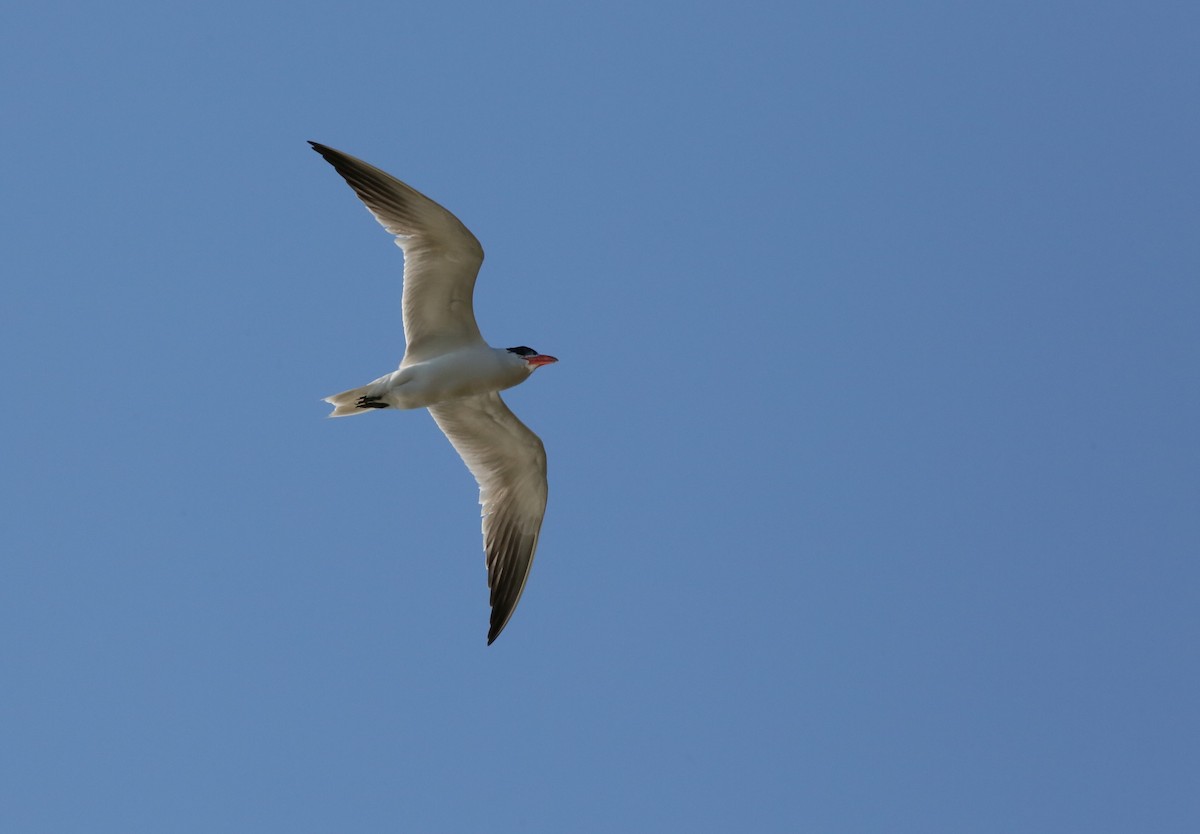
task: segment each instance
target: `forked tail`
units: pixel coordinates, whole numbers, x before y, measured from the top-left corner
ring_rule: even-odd
[[[323,399],[335,408],[328,416],[335,417],[347,416],[364,413],[376,409],[389,407],[386,403],[382,402],[382,398],[373,394],[379,387],[377,383],[372,383],[361,387],[348,390]]]

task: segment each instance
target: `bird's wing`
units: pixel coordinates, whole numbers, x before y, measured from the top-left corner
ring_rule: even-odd
[[[546,456],[541,440],[512,413],[496,392],[457,399],[428,407],[435,421],[453,445],[479,484],[483,519],[482,526],[490,592],[491,616],[488,645],[494,641],[511,617],[525,585],[536,549],[547,500]]]
[[[321,154],[347,182],[381,225],[394,235],[405,256],[403,299],[402,304],[407,359],[418,359],[439,355],[467,345],[483,342],[473,311],[473,289],[484,255],[482,247],[472,233],[450,212],[409,186],[368,163],[318,143],[310,142],[314,150]]]

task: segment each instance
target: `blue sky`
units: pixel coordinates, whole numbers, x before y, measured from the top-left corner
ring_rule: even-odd
[[[1200,824],[1200,565],[1200,233],[1199,12],[1193,3],[440,3],[213,2],[14,5],[1,32],[3,142],[3,558],[0,562],[0,829],[23,832],[446,831],[1195,832]],[[321,397],[385,374],[401,357],[401,254],[306,139],[347,150],[399,176],[455,211],[487,249],[475,305],[493,345],[529,344],[562,360],[505,396],[549,449],[550,501],[537,561],[522,604],[498,643],[486,648],[487,600],[474,482],[426,414],[393,412],[329,422]]]

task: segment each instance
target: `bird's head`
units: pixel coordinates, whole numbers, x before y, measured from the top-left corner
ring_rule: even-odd
[[[525,363],[530,373],[538,367],[554,363],[558,361],[555,357],[538,353],[536,350],[526,346],[509,347],[507,351],[522,359]]]

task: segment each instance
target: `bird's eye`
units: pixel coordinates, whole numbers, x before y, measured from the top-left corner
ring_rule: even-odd
[[[508,351],[521,356],[529,356],[536,355],[538,352],[526,346],[519,346],[517,347],[511,347],[507,349]]]

